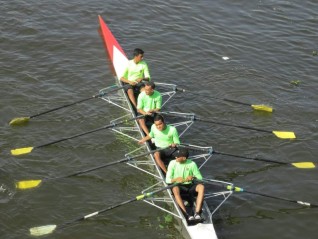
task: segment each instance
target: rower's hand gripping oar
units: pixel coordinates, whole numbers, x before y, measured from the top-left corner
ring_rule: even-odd
[[[36,180],[35,179],[31,180],[25,180],[16,182],[16,188],[19,189],[24,190],[34,188],[40,186],[43,182],[48,181],[61,179],[76,176],[87,173],[104,168],[114,165],[127,162],[156,152],[161,150],[163,149],[158,149],[140,154],[132,157],[128,156],[120,160],[119,160],[105,164],[98,166],[85,170],[80,171],[64,176],[53,178],[40,179]]]
[[[312,162],[298,162],[292,163],[277,161],[263,158],[255,157],[251,157],[238,155],[227,153],[215,151],[213,151],[213,154],[228,156],[239,158],[241,158],[253,160],[266,162],[278,164],[282,165],[286,165],[293,166],[300,169],[311,169],[316,167],[314,163]]]
[[[32,147],[28,147],[13,149],[11,150],[11,154],[15,156],[25,154],[27,154],[33,151],[33,149],[38,148],[39,148],[54,144],[67,140],[71,139],[85,135],[102,130],[115,127],[116,126],[133,120],[144,117],[143,115],[135,117],[115,123],[112,123],[108,125],[92,130],[82,133],[78,134],[68,137],[63,138],[58,140],[37,146]]]
[[[207,123],[219,124],[220,125],[234,127],[251,130],[267,133],[272,133],[277,137],[283,139],[295,139],[296,137],[295,133],[294,132],[282,131],[273,131],[256,128],[251,127],[231,124],[209,120],[203,119],[195,116],[195,115],[191,115],[192,119],[195,120]],[[189,118],[189,116],[176,115],[175,112],[159,112],[160,114],[164,114],[172,116],[179,117]]]
[[[270,195],[261,193],[249,191],[242,188],[231,185],[226,185],[228,186],[225,186],[226,189],[235,192],[244,192],[250,194],[252,194],[269,198],[285,201],[293,203],[296,203],[305,206],[313,208],[317,208],[318,206],[318,205],[307,202],[296,200],[288,199],[280,197]],[[203,180],[197,180],[197,181],[202,183],[206,183],[217,186],[217,185],[224,188],[224,185],[223,186],[213,180],[205,179],[201,179]]]
[[[100,93],[87,98],[76,101],[72,103],[66,104],[52,109],[39,113],[26,117],[19,117],[12,119],[9,123],[9,125],[13,126],[20,125],[27,123],[31,118],[34,118],[51,112],[64,108],[77,104],[93,99],[98,98],[100,98],[112,92],[117,91],[124,88],[126,86],[119,87],[115,85],[110,87],[116,87],[115,89],[111,89],[107,91],[101,92]]]
[[[123,202],[95,212],[86,215],[60,225],[47,225],[36,227],[30,228],[30,234],[33,236],[41,236],[53,233],[56,229],[61,229],[66,227],[77,222],[85,220],[92,217],[106,212],[118,207],[137,201],[143,200],[151,197],[155,194],[160,192],[171,188],[177,185],[178,184],[173,184],[166,186],[157,190],[139,195],[129,200]]]

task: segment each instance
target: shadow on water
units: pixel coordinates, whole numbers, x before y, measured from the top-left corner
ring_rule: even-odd
[[[262,172],[267,171],[271,169],[281,167],[285,167],[281,165],[276,165],[272,164],[274,165],[269,165],[262,167],[258,169],[249,170],[247,171],[235,171],[229,172],[224,174],[224,176],[216,176],[216,179],[219,180],[228,181],[232,182],[235,179],[241,177],[248,176],[253,174]]]

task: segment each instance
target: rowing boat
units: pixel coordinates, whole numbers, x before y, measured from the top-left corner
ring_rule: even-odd
[[[212,219],[212,216],[217,210],[231,195],[233,191],[225,190],[219,190],[205,193],[205,200],[202,209],[202,215],[205,220],[194,225],[189,225],[183,214],[175,201],[170,189],[168,189],[161,198],[156,196],[142,200],[159,209],[176,217],[182,234],[185,238],[202,239],[208,238],[213,239],[217,238]],[[121,86],[120,78],[128,62],[128,59],[124,51],[100,15],[99,15],[100,33],[103,41],[113,69],[117,85]],[[127,164],[150,175],[155,179],[156,183],[152,186],[142,191],[143,194],[158,187],[166,186],[165,179],[160,169],[156,164],[152,154],[150,154],[144,161],[128,161]],[[126,117],[136,117],[134,110],[124,90],[121,90],[112,95],[103,96],[103,100],[120,108],[127,113],[121,117],[113,120],[112,123],[116,123]],[[187,144],[182,147],[187,147],[190,151],[190,157],[198,164],[200,169],[206,164],[211,157],[213,152],[212,147],[205,147]],[[180,138],[185,133],[194,122],[194,114],[186,113],[173,112],[173,118],[179,118],[179,120],[168,123],[178,128]],[[136,142],[144,135],[136,119],[132,125],[114,128],[112,130]],[[160,83],[156,82],[157,89],[160,91],[163,97],[163,107],[176,93],[178,88],[175,84]],[[141,150],[150,152],[152,148],[147,144],[143,145],[126,154],[132,156]],[[233,185],[230,183],[215,180],[216,182],[225,186]],[[213,201],[213,211],[211,211],[208,201]],[[101,89],[101,94],[108,89]],[[190,205],[187,209],[191,210]]]

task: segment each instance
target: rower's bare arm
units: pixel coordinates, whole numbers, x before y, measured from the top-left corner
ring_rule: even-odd
[[[121,77],[120,80],[125,83],[132,85],[136,85],[138,83],[134,81],[129,81],[129,80],[123,77]]]
[[[140,144],[142,144],[151,139],[152,138],[148,135],[137,142]]]
[[[129,83],[127,79],[123,77],[121,77],[120,80],[125,83]]]

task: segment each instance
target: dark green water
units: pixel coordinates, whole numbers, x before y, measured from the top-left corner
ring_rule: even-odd
[[[112,73],[107,64],[105,50],[98,33],[98,15],[102,15],[128,56],[135,47],[143,48],[154,80],[177,84],[196,94],[185,93],[174,98],[169,107],[170,110],[194,113],[208,119],[271,130],[295,131],[297,140],[281,140],[270,134],[197,122],[184,136],[184,142],[203,145],[212,145],[216,150],[230,153],[290,162],[308,161],[317,163],[318,84],[317,75],[318,56],[312,53],[318,50],[317,40],[318,6],[315,1],[172,1],[30,1],[1,1],[0,106],[0,136],[0,239],[28,238],[28,228],[48,224],[59,224],[126,200],[140,193],[150,180],[148,176],[125,165],[119,165],[82,176],[47,183],[38,189],[23,192],[14,190],[14,182],[18,180],[60,176],[123,158],[128,146],[111,131],[104,131],[36,150],[27,156],[15,157],[10,155],[10,149],[37,145],[90,130],[108,124],[110,120],[120,116],[122,111],[101,101],[94,100],[34,119],[25,127],[10,127],[8,123],[13,117],[26,116],[96,94],[98,90],[114,83]],[[214,217],[216,229],[220,239],[267,238],[316,239],[318,209],[306,209],[296,204],[241,193],[233,195]],[[250,190],[295,200],[307,201],[318,204],[317,181],[317,169],[308,170],[285,166],[273,167],[265,163],[228,157],[215,156],[203,171],[206,177],[222,179]],[[139,202],[131,206],[119,208],[103,215],[57,232],[47,238],[181,238],[173,223],[166,219],[166,214]],[[212,99],[209,95],[256,104],[260,103],[272,105],[275,109],[273,114],[254,112],[248,107]],[[222,60],[225,55],[230,60]]]

